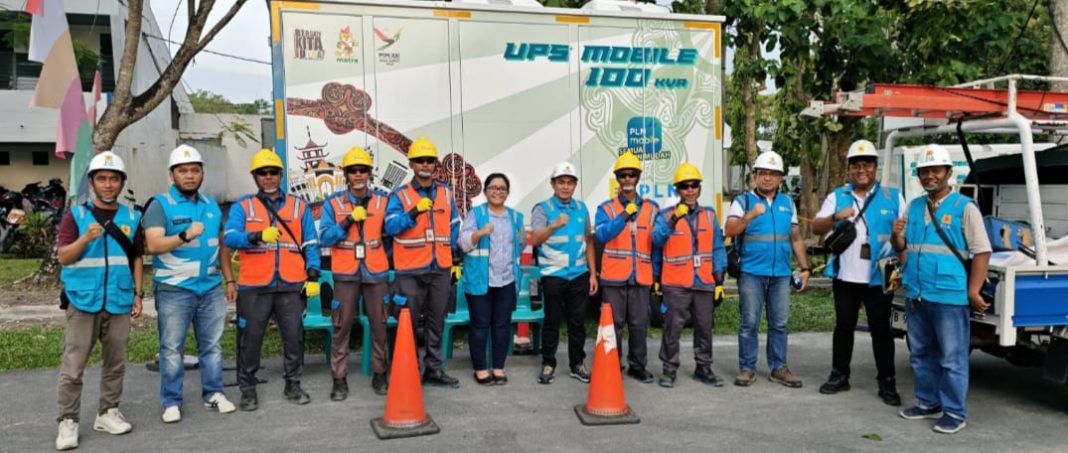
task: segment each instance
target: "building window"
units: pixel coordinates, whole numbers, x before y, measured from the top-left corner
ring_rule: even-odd
[[[32,154],[32,165],[37,166],[45,166],[49,165],[49,160],[48,151],[33,151]]]
[[[9,166],[10,164],[10,153],[7,151],[0,151],[0,166]]]

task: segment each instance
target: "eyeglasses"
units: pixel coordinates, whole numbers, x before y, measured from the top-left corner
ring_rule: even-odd
[[[432,164],[436,162],[436,158],[424,157],[422,158],[411,159],[411,162],[415,164],[422,165],[427,165]]]
[[[486,188],[486,192],[508,192],[510,188],[503,186],[487,186]]]
[[[364,166],[353,166],[345,169],[346,174],[364,174],[369,173],[370,169]]]
[[[678,190],[689,190],[696,189],[700,187],[700,182],[684,182],[676,185]]]
[[[618,172],[620,173],[616,173],[617,178],[620,179],[636,179],[639,177],[640,173],[636,172]]]
[[[269,176],[278,176],[282,172],[278,169],[272,168],[270,169],[259,169],[254,172],[256,176],[264,177]]]

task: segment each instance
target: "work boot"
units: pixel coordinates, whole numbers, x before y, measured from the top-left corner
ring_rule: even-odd
[[[434,386],[438,387],[457,388],[459,387],[459,381],[440,370],[434,371],[428,368],[423,374],[422,379],[422,384]]]
[[[333,381],[333,386],[332,390],[330,394],[330,399],[333,401],[343,401],[347,398],[349,390],[348,389],[347,382],[344,378],[338,379],[334,378]]]
[[[658,385],[665,388],[673,388],[676,378],[676,370],[667,370],[665,369],[662,374],[658,382]]]
[[[878,394],[885,404],[893,406],[901,406],[901,398],[896,389],[896,378],[892,376],[890,377],[882,378],[878,380],[879,389]]]
[[[549,365],[544,365],[542,370],[538,377],[539,384],[551,384],[554,380],[554,376],[555,368]]]
[[[753,384],[756,380],[756,376],[754,372],[750,370],[742,369],[738,374],[734,382],[735,386],[747,387]]]
[[[784,365],[773,371],[768,377],[770,381],[775,382],[790,388],[801,388],[803,385],[802,381],[794,376],[787,366]]]
[[[590,383],[590,373],[584,364],[580,364],[570,368],[569,376],[584,383]]]
[[[716,387],[723,387],[723,380],[713,372],[710,367],[705,367],[703,366],[696,369],[694,375],[694,379],[706,384]]]
[[[239,406],[242,411],[255,411],[258,407],[258,398],[256,390],[254,388],[250,389],[241,390],[241,397],[239,402]]]
[[[288,381],[285,386],[284,395],[288,402],[300,405],[304,405],[309,403],[311,399],[309,395],[301,388],[299,381]]]
[[[842,373],[835,369],[833,369],[827,381],[819,389],[820,393],[829,395],[850,390],[849,376]]]
[[[386,395],[388,388],[388,379],[386,373],[374,373],[372,377],[372,389],[376,395]]]
[[[645,368],[644,367],[640,368],[631,366],[627,371],[627,375],[646,384],[654,382],[654,375]]]

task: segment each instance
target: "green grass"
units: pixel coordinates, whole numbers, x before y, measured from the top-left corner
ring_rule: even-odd
[[[28,275],[40,268],[41,259],[0,259],[0,287],[9,287],[16,281]]]
[[[60,364],[64,329],[60,327],[45,327],[38,326],[15,330],[0,331],[0,371],[20,370],[46,368],[58,368]],[[128,347],[128,363],[145,363],[153,360],[159,349],[157,329],[153,328],[132,329]],[[269,357],[279,355],[282,349],[278,331],[269,329],[263,343],[263,357]],[[227,360],[234,358],[236,353],[236,328],[227,325],[222,338],[222,351]],[[322,341],[309,333],[307,341],[309,353],[315,352]],[[191,330],[187,338],[186,352],[195,353],[197,344]],[[90,365],[100,364],[100,348],[98,343],[94,347],[90,360]]]

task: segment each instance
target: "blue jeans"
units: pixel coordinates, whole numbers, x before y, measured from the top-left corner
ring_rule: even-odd
[[[156,288],[155,292],[158,327],[160,338],[160,398],[162,407],[181,406],[183,399],[184,366],[182,356],[190,323],[192,323],[198,347],[199,369],[202,387],[202,398],[206,400],[211,394],[223,392],[222,357],[220,341],[224,328],[226,304],[221,285],[200,296],[188,290],[173,288]]]
[[[511,327],[511,315],[516,299],[516,284],[513,282],[503,287],[489,287],[487,293],[483,295],[465,294],[468,304],[471,320],[469,339],[471,358],[474,370],[479,371],[488,370],[486,357],[487,347],[487,336],[491,341],[490,345],[492,352],[492,364],[494,369],[504,369],[504,364],[512,334]]]
[[[928,301],[916,302],[910,300],[905,303],[908,341],[911,349],[910,364],[914,372],[914,390],[918,406],[927,409],[941,407],[944,413],[959,420],[967,419],[966,399],[969,380],[970,323],[968,306],[943,304]]]
[[[769,277],[753,275],[743,272],[738,279],[741,323],[739,330],[739,369],[755,372],[759,345],[759,330],[762,311],[766,306],[768,322],[766,353],[769,370],[774,371],[787,364],[787,322],[789,314],[790,277]]]

